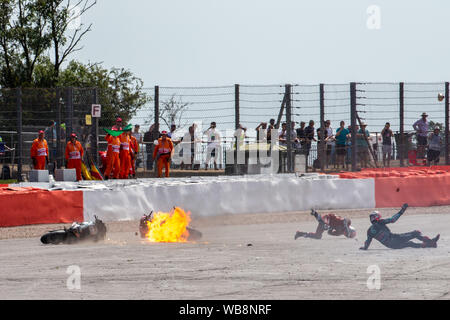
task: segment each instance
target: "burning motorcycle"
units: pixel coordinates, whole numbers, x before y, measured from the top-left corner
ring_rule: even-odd
[[[97,242],[105,239],[107,230],[106,225],[95,215],[95,221],[91,222],[85,222],[81,223],[75,222],[67,230],[66,228],[49,232],[41,237],[41,242],[44,244],[72,244],[80,242],[89,241]]]
[[[139,229],[140,235],[142,239],[148,239],[153,242],[175,242],[196,241],[202,239],[202,234],[200,231],[187,227],[190,221],[189,214],[186,214],[181,208],[174,208],[173,213],[154,213],[153,210],[150,214],[142,216],[140,220]]]

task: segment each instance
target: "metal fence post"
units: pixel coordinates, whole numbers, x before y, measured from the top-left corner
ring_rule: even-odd
[[[57,167],[59,170],[62,166],[63,159],[62,155],[61,136],[61,130],[62,116],[61,112],[62,112],[61,108],[60,97],[61,97],[60,88],[56,88],[56,92],[55,97],[56,95],[57,111],[57,117],[56,132],[56,136],[57,142],[56,151]]]
[[[239,129],[240,121],[240,86],[239,84],[235,84],[235,129],[237,130]],[[239,172],[238,168],[240,168],[239,164],[238,163],[238,152],[240,152],[239,148],[239,144],[238,137],[233,137],[233,142],[236,147],[234,152],[234,156],[233,171],[236,176]]]
[[[17,111],[17,122],[18,144],[18,154],[17,165],[18,163],[17,172],[17,178],[18,182],[22,182],[22,170],[23,148],[23,139],[22,130],[23,132],[22,123],[22,91],[21,87],[16,89]]]
[[[404,159],[406,147],[405,143],[404,134],[404,84],[402,81],[399,85],[399,104],[400,132],[400,137],[399,141],[400,145],[396,147],[399,154],[400,162],[400,166],[404,168]]]
[[[449,119],[450,107],[450,86],[449,82],[446,82],[445,85],[445,147],[446,145],[445,152],[445,161],[446,165],[450,165],[450,140],[449,142],[450,136],[450,123]]]
[[[324,172],[325,168],[325,162],[328,162],[328,159],[326,157],[327,154],[326,149],[326,143],[323,138],[325,137],[325,113],[324,84],[320,84],[320,130],[322,137],[318,144],[319,150],[318,156],[320,157],[321,171]]]
[[[97,166],[99,163],[99,136],[99,119],[100,118],[96,117],[93,122],[94,128],[94,132],[95,136],[94,143],[92,147],[94,155],[94,160]],[[94,88],[93,93],[93,98],[94,104],[99,104],[99,101],[98,88]]]
[[[357,103],[356,98],[356,83],[352,82],[351,84],[350,82],[350,93],[351,111],[350,109],[351,115],[351,130],[352,128],[351,137],[351,156],[352,170],[353,172],[357,171],[357,151],[356,140],[357,142],[356,136],[357,132],[356,128],[357,122],[357,116],[356,112],[357,112],[356,107]]]
[[[287,84],[286,87],[285,91],[286,101],[286,114],[287,130],[286,134],[287,146],[287,172],[289,173],[293,172],[293,168],[292,163],[293,165],[292,152],[292,136],[291,132],[292,128],[292,109],[291,96],[292,88],[290,84]]]

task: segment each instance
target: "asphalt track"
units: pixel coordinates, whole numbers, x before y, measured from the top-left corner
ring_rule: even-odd
[[[428,236],[442,235],[437,249],[414,249],[394,250],[386,249],[375,241],[368,252],[360,251],[369,224],[367,210],[354,210],[344,214],[352,218],[353,224],[358,230],[357,240],[352,240],[324,235],[323,240],[301,239],[294,241],[295,230],[314,231],[317,224],[308,212],[233,216],[209,218],[194,221],[193,226],[203,232],[203,239],[196,243],[172,244],[155,244],[142,241],[136,236],[137,222],[108,223],[108,240],[95,244],[48,246],[41,245],[38,236],[44,232],[55,228],[55,226],[41,226],[0,229],[0,284],[0,299],[246,299],[450,299],[450,207],[425,208],[411,208],[391,229],[395,232],[406,232],[418,229]],[[78,266],[81,272],[80,289],[68,289],[68,266]],[[367,282],[371,274],[367,273],[370,266],[377,266],[380,271],[380,290],[368,289]],[[383,216],[392,215],[396,210],[382,210]]]

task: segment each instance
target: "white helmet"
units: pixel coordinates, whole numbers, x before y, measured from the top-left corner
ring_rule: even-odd
[[[349,233],[349,238],[353,238],[352,239],[356,237],[357,233],[356,234],[356,229],[354,227],[350,226],[349,225],[350,235]]]

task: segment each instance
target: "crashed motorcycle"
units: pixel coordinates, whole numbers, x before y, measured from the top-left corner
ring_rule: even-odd
[[[41,242],[44,244],[72,244],[87,241],[97,242],[105,239],[107,230],[106,225],[95,215],[95,221],[91,222],[85,222],[81,223],[75,222],[70,226],[72,227],[53,231],[47,233],[41,237]]]
[[[149,231],[148,224],[149,221],[150,223],[153,219],[153,210],[150,214],[142,216],[140,220],[139,231],[140,231],[140,235],[142,239],[145,239]],[[191,228],[187,227],[186,230],[188,231],[189,235],[187,239],[189,241],[196,241],[201,239],[202,238],[202,234],[201,232]]]

